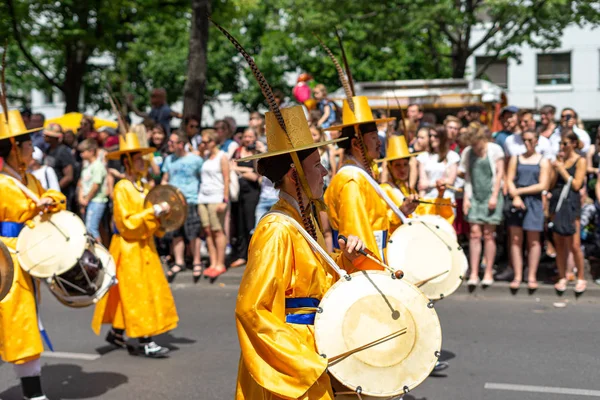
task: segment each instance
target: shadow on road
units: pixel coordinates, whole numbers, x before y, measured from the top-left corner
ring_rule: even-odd
[[[441,352],[441,354],[439,358],[439,361],[448,361],[456,357],[456,354],[452,352],[442,349]]]
[[[48,397],[54,400],[69,399],[86,399],[100,396],[117,387],[128,382],[127,376],[113,372],[84,372],[80,366],[71,364],[53,364],[42,367],[42,385]],[[20,385],[16,385],[0,393],[0,400],[18,400],[22,399],[22,394]]]

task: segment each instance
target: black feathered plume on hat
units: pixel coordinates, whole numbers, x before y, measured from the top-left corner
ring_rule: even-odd
[[[354,105],[352,97],[353,95],[353,91],[350,85],[349,81],[344,74],[344,71],[332,52],[316,34],[314,34],[317,39],[325,50],[332,61],[335,67],[344,90],[348,104],[351,110],[354,111]]]
[[[348,61],[346,55],[341,37],[337,28],[336,26],[335,32],[338,40],[342,55],[342,58],[345,66],[346,72],[348,79],[348,83],[353,96],[355,95],[355,91],[354,86],[352,75],[350,70]]]
[[[282,129],[286,134],[288,140],[292,143],[291,139],[288,134],[284,119],[276,102],[272,89],[261,72],[253,59],[246,51],[240,43],[225,29],[210,18],[209,19],[227,38],[236,48],[240,54],[244,57],[248,64],[260,87],[262,92],[266,99],[270,110],[275,116]]]
[[[5,116],[6,123],[8,124],[8,120],[9,116],[8,114],[7,95],[6,84],[5,80],[6,64],[6,57],[8,50],[8,42],[6,42],[3,51],[0,73],[0,101],[3,112]]]

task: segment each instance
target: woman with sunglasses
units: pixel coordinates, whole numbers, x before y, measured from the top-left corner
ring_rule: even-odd
[[[537,289],[538,285],[536,276],[541,254],[540,232],[544,231],[544,213],[542,201],[542,192],[547,190],[550,178],[550,163],[544,156],[536,151],[539,133],[532,131],[527,131],[521,134],[526,150],[524,154],[516,156],[512,156],[509,162],[507,176],[507,187],[512,202],[510,210],[507,216],[507,223],[509,229],[511,248],[510,254],[514,273],[514,278],[510,285],[511,290],[518,290],[523,278],[523,258],[522,254],[523,232],[526,231],[528,255],[528,288],[531,292]]]
[[[573,253],[575,264],[577,268],[577,279],[575,290],[576,294],[581,294],[587,289],[587,282],[584,278],[584,259],[580,244],[580,229],[581,197],[579,191],[584,183],[586,171],[586,159],[577,153],[580,143],[577,135],[573,131],[569,131],[561,137],[560,150],[553,164],[554,170],[551,185],[550,209],[553,232],[553,237],[557,253],[556,259],[559,275],[559,279],[555,286],[557,293],[561,296],[566,290],[567,282],[566,275],[567,261],[569,252]]]

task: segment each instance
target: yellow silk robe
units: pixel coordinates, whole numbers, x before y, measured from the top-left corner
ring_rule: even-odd
[[[144,200],[147,193],[147,188],[141,194],[130,181],[123,179],[116,184],[114,190],[114,221],[119,234],[114,234],[109,250],[115,261],[118,284],[112,287],[107,294],[97,303],[92,321],[92,328],[96,334],[100,334],[101,323],[111,323],[116,329],[125,329],[127,336],[134,338],[158,335],[176,328],[179,319],[174,300],[155,247],[154,235],[160,229],[159,220],[155,217],[153,207],[144,208]]]
[[[367,249],[371,250],[382,260],[386,252],[381,250],[386,246],[387,239],[383,236],[388,234],[390,223],[387,204],[383,201],[365,177],[350,169],[342,168],[332,179],[326,191],[324,199],[328,209],[328,214],[332,229],[345,236],[352,235],[358,236],[364,243]],[[357,165],[354,160],[348,159],[345,164]],[[382,270],[383,268],[373,263],[372,269]]]
[[[321,258],[314,253],[308,243],[298,230],[281,216],[268,215],[260,221],[251,240],[248,261],[239,289],[235,314],[241,353],[238,376],[236,400],[302,399],[307,400],[334,399],[328,374],[326,373],[327,361],[317,353],[314,337],[314,326],[310,325],[286,323],[285,299],[303,297],[321,299],[338,276]],[[271,209],[286,213],[302,224],[299,212],[285,200],[281,199]],[[353,266],[348,260],[338,253],[336,262],[347,270]],[[362,257],[354,262],[359,265],[370,262]],[[325,243],[319,232],[318,242],[324,249]]]
[[[448,206],[441,206],[421,203],[414,211],[414,215],[438,215],[442,217],[452,224],[454,220],[454,215],[450,199],[442,198],[437,198],[433,199],[425,199],[428,201],[434,201],[441,204],[448,204]],[[418,194],[416,191],[412,190],[402,182],[398,188],[388,183],[384,183],[380,185],[384,191],[394,202],[399,208],[403,202],[403,198],[398,191],[401,191],[402,195],[405,197],[411,194]],[[390,236],[402,223],[390,209],[388,213],[390,220]]]
[[[43,351],[43,346],[38,326],[36,299],[32,278],[29,274],[22,270],[15,254],[11,253],[14,269],[13,283],[9,293],[0,303],[0,357],[6,362],[21,364],[37,358]],[[0,222],[9,222],[24,223],[38,214],[39,210],[34,201],[24,194],[14,181],[0,173]],[[65,209],[65,197],[59,192],[52,190],[45,191],[36,178],[27,173],[27,187],[38,196],[51,198],[58,204],[50,208],[51,213]],[[0,237],[1,241],[11,249],[16,249],[17,238]]]

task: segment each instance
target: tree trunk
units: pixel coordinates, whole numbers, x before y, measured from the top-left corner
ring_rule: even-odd
[[[79,49],[67,48],[66,53],[66,69],[64,81],[61,90],[63,91],[65,99],[65,113],[74,112],[78,112],[80,103],[80,95],[83,84],[83,79],[85,75],[87,67],[88,53],[86,50]]]
[[[468,46],[464,47],[460,47],[453,44],[452,57],[452,78],[460,79],[464,79],[468,57],[468,51],[467,53]]]
[[[191,0],[193,12],[189,46],[188,67],[187,79],[184,88],[184,97],[183,114],[188,115],[193,114],[197,116],[201,119],[205,92],[207,73],[207,57],[208,35],[209,22],[208,19],[211,9],[210,0]]]

